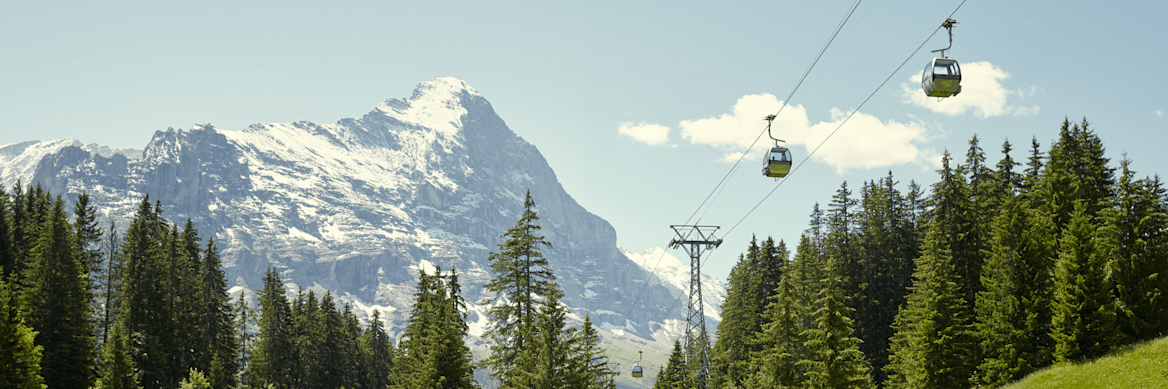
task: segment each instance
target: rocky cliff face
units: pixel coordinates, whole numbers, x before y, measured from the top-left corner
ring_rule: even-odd
[[[580,318],[587,311],[604,329],[620,329],[645,337],[660,329],[681,290],[654,279],[633,308],[632,304],[648,274],[616,247],[616,232],[606,221],[582,208],[563,188],[537,149],[510,130],[484,97],[460,80],[444,78],[420,84],[409,99],[389,99],[362,117],[329,124],[303,123],[255,125],[241,131],[222,131],[207,125],[156,133],[144,150],[113,150],[75,141],[31,142],[0,148],[5,183],[40,183],[55,193],[72,196],[85,190],[96,197],[100,213],[124,229],[143,195],[160,200],[171,221],[193,220],[203,237],[214,236],[223,256],[229,283],[243,289],[259,289],[263,272],[271,266],[279,270],[289,286],[333,292],[365,312],[380,308],[396,332],[407,314],[419,268],[459,269],[470,308],[471,329],[478,336],[485,324],[481,285],[489,280],[487,257],[521,215],[524,195],[529,189],[536,202],[543,235],[555,248],[545,251],[566,294],[564,300]],[[684,320],[684,304],[670,313],[669,319]],[[628,321],[623,315],[631,310],[637,313]]]

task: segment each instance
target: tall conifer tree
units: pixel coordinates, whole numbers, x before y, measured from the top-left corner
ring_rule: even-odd
[[[530,344],[516,358],[517,362],[511,378],[499,387],[511,389],[552,389],[569,387],[575,377],[570,358],[576,331],[566,326],[566,311],[559,303],[560,292],[550,294],[541,302],[537,320]]]
[[[11,239],[14,226],[12,223],[13,219],[10,210],[10,201],[6,190],[0,185],[0,280],[7,280],[16,265],[15,252]]]
[[[26,316],[29,325],[40,333],[36,340],[38,345],[45,346],[41,366],[46,385],[53,387],[83,388],[89,386],[92,381],[94,339],[90,323],[90,292],[86,271],[77,251],[76,237],[65,215],[64,203],[59,196],[52,206],[50,213],[44,217],[44,224],[37,230],[40,234],[28,256],[28,265],[24,272],[25,285],[22,292]]]
[[[148,389],[172,387],[184,376],[177,364],[179,350],[175,346],[176,325],[172,297],[170,255],[173,250],[173,239],[169,237],[160,210],[150,204],[148,195],[142,201],[122,244],[126,261],[126,270],[123,282],[123,294],[119,320],[125,327],[134,364],[140,372],[139,380],[142,386]]]
[[[1059,254],[1055,271],[1055,288],[1051,336],[1055,341],[1054,358],[1059,361],[1089,359],[1104,355],[1119,339],[1120,334],[1115,325],[1115,306],[1111,294],[1111,285],[1106,276],[1106,261],[1098,254],[1095,237],[1096,232],[1085,200],[1077,200],[1068,225],[1059,242]]]
[[[828,280],[828,287],[821,292],[822,296],[817,304],[822,307],[816,312],[816,327],[805,330],[801,335],[807,339],[805,345],[807,352],[803,360],[796,362],[803,367],[806,379],[805,388],[873,388],[869,372],[871,368],[863,354],[859,349],[860,339],[853,336],[853,320],[847,315],[854,310],[846,305],[845,298],[840,289],[838,279]]]
[[[222,270],[218,250],[212,237],[208,242],[198,271],[199,281],[198,297],[192,300],[196,307],[199,319],[197,331],[197,346],[199,350],[196,368],[206,372],[207,378],[214,387],[235,387],[237,374],[239,370],[238,355],[240,346],[235,335],[234,326],[234,313],[227,291],[225,275]]]
[[[981,273],[966,268],[975,260],[963,232],[968,230],[969,197],[963,178],[949,167],[950,158],[947,152],[943,157],[941,173],[942,181],[935,185],[930,215],[921,255],[916,261],[913,284],[905,306],[901,307],[894,323],[895,333],[891,341],[889,363],[885,369],[889,374],[885,386],[897,388],[958,388],[969,387],[972,374],[979,357],[972,326],[972,310],[966,296],[980,288],[980,277],[974,280],[976,288],[964,278]]]
[[[297,368],[297,352],[292,338],[294,334],[292,326],[291,310],[288,304],[283,284],[275,270],[270,268],[265,274],[264,285],[259,297],[260,315],[258,322],[259,335],[252,358],[249,362],[248,371],[249,386],[254,387],[270,387],[284,389],[297,387],[294,379]]]
[[[119,311],[122,298],[122,279],[125,271],[124,262],[125,257],[121,254],[120,245],[121,237],[116,229],[116,224],[111,221],[108,232],[103,239],[103,258],[101,262],[102,269],[99,274],[95,288],[100,308],[100,320],[98,338],[98,344],[103,346],[108,339]]]
[[[1054,235],[1053,226],[1048,219],[1041,217],[1032,209],[1028,200],[1016,196],[1006,202],[1001,213],[995,220],[991,243],[991,254],[984,266],[982,276],[983,291],[979,293],[977,301],[977,327],[984,356],[979,368],[977,379],[980,384],[988,386],[999,386],[1022,377],[1051,362],[1052,340],[1049,336],[1051,317],[1052,280],[1054,249],[1050,238]]]
[[[474,379],[470,351],[464,341],[467,329],[462,312],[465,306],[457,292],[460,288],[455,271],[448,276],[443,275],[440,269],[436,269],[436,275],[428,275],[424,270],[420,272],[414,307],[411,312],[399,349],[399,354],[394,361],[391,379],[394,388],[430,387],[448,389],[478,387]],[[516,371],[509,371],[511,381],[505,381],[502,385],[514,385]]]
[[[539,250],[553,246],[539,235],[540,226],[536,223],[539,219],[534,209],[535,203],[528,190],[524,203],[524,212],[515,226],[502,236],[506,241],[499,245],[499,252],[490,254],[488,258],[495,277],[484,286],[487,298],[482,302],[488,305],[501,298],[504,302],[488,309],[490,321],[485,337],[490,341],[491,355],[484,363],[492,370],[493,376],[506,384],[520,353],[529,347],[528,343],[535,327],[540,299],[560,292],[547,260]]]
[[[366,387],[373,388],[386,388],[390,383],[389,379],[393,366],[393,346],[388,335],[385,331],[384,324],[381,319],[379,309],[374,311],[367,328],[362,335],[361,342],[362,354],[366,359],[365,363],[367,367],[366,373]]]
[[[807,328],[803,327],[806,318],[811,315],[799,301],[792,280],[795,276],[787,274],[783,278],[776,293],[770,301],[766,313],[769,322],[763,325],[763,330],[753,341],[761,350],[752,355],[750,363],[756,366],[757,371],[750,377],[745,386],[752,388],[794,388],[802,386],[805,379],[804,366],[796,363],[806,358],[806,348],[801,333]]]
[[[139,374],[134,365],[129,348],[127,331],[122,323],[116,321],[109,330],[110,334],[102,349],[102,362],[100,371],[101,379],[100,389],[136,389],[141,388]]]
[[[575,345],[571,349],[571,371],[572,377],[569,382],[571,387],[586,389],[616,389],[614,378],[617,373],[611,369],[608,363],[608,359],[601,346],[602,339],[586,313],[585,320],[575,338]]]
[[[1144,179],[1136,180],[1130,166],[1131,161],[1125,157],[1121,162],[1121,173],[1116,184],[1116,206],[1101,211],[1103,226],[1099,231],[1101,255],[1108,261],[1110,278],[1114,281],[1115,288],[1114,293],[1120,310],[1117,318],[1119,327],[1126,337],[1133,340],[1148,339],[1159,336],[1168,328],[1168,280],[1163,274],[1168,267],[1168,216],[1163,188],[1159,180]]]
[[[718,340],[711,352],[711,386],[718,387],[729,385],[738,386],[755,370],[748,361],[750,353],[758,350],[748,342],[762,329],[760,321],[764,308],[764,296],[759,297],[759,292],[763,287],[763,267],[759,260],[761,252],[756,239],[751,240],[747,255],[740,255],[738,263],[733,267],[727,280],[727,296],[722,306],[722,320],[718,327]]]
[[[672,351],[666,364],[661,370],[652,389],[683,389],[687,378],[684,356],[679,339],[676,339]]]
[[[41,363],[43,352],[43,346],[38,345],[35,340],[38,334],[28,326],[24,324],[24,320],[19,311],[20,304],[16,295],[4,278],[0,276],[0,386],[7,388],[22,389],[45,389],[44,380],[41,374]]]

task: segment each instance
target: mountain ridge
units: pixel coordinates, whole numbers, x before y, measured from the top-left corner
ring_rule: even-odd
[[[501,235],[518,220],[525,191],[531,189],[544,235],[555,246],[546,252],[566,294],[564,300],[580,319],[587,312],[600,327],[651,338],[668,319],[684,319],[684,310],[671,309],[682,290],[672,283],[649,280],[649,269],[633,261],[616,244],[616,231],[608,222],[583,208],[567,193],[538,149],[510,130],[483,96],[462,80],[442,78],[420,84],[407,99],[386,99],[360,118],[343,119],[331,124],[301,122],[252,125],[241,131],[222,131],[208,124],[156,132],[136,159],[134,150],[86,146],[73,139],[0,146],[5,185],[39,183],[54,193],[72,196],[85,190],[95,197],[105,226],[112,220],[124,229],[142,195],[160,200],[168,218],[175,221],[190,218],[204,235],[216,237],[230,284],[236,292],[258,288],[263,271],[272,266],[278,269],[289,287],[328,291],[366,311],[382,308],[392,333],[403,326],[418,268],[457,268],[463,276],[471,326],[480,334],[485,321],[481,285],[489,279],[487,253],[495,249]],[[631,321],[622,314],[634,311],[641,320]],[[630,305],[644,286],[642,298]]]

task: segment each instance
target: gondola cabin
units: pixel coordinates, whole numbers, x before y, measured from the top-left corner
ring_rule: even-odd
[[[632,376],[636,378],[639,378],[643,376],[643,370],[641,366],[634,365],[632,369]]]
[[[961,92],[961,74],[958,62],[950,58],[935,58],[928,63],[924,70],[922,78],[922,87],[927,96],[944,98],[954,96]]]
[[[763,174],[768,177],[782,178],[786,176],[790,171],[792,163],[792,159],[790,151],[784,147],[773,147],[764,160]]]

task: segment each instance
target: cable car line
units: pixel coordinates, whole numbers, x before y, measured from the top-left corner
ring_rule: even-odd
[[[863,0],[857,0],[849,11],[841,21],[833,33],[814,59],[788,96],[783,102],[775,116],[781,113],[787,102],[793,96],[838,35]],[[715,186],[703,201],[683,224],[688,224],[702,209],[719,190],[749,152],[762,136],[769,128],[769,123],[767,128],[760,132],[758,136],[722,178]],[[655,274],[655,271],[664,255],[665,251],[663,249],[653,269],[628,310],[622,319],[627,320],[632,310]],[[604,350],[606,351],[615,339],[614,336]]]
[[[784,177],[798,170],[853,116],[898,72],[902,69],[907,62],[945,25],[934,30],[924,42],[916,49],[868,96],[818,145],[792,169],[784,175]],[[811,71],[857,8],[862,0],[857,0],[854,5],[805,72],[781,106],[776,114],[768,117],[768,124],[765,131],[769,134],[772,120],[783,111],[788,102]],[[688,223],[714,195],[718,189],[735,170],[741,162],[761,137],[762,131],[698,207],[685,222]],[[666,250],[662,250],[653,269],[650,273],[641,289],[630,305],[630,309],[622,317],[622,322],[627,321],[630,314],[645,289],[655,275],[655,271],[664,255]],[[780,187],[788,180],[784,178],[745,215],[729,229],[723,238],[732,232]],[[667,312],[666,317],[670,314],[684,293],[681,293]],[[967,0],[963,0],[950,15],[946,22],[962,7]],[[616,337],[614,335],[601,353],[604,354],[610,348]],[[637,350],[640,354],[644,344]]]
[[[805,163],[853,116],[892,78],[904,67],[937,32],[952,20],[952,16],[956,13],[967,0],[963,0],[947,19],[946,23],[939,27],[915,50],[869,95],[847,117],[797,165],[790,173],[794,173],[797,170]],[[723,238],[728,235],[739,225],[783,184],[788,179],[783,179],[746,214],[723,235]]]
[[[782,104],[774,116],[779,115],[817,64],[859,6],[863,0],[857,0],[842,20],[801,77]],[[684,224],[688,224],[715,194],[725,181],[737,168],[745,157],[761,137],[764,131],[760,131],[757,137],[716,185],[691,215]],[[665,253],[664,248],[657,260],[653,269],[650,273],[641,289],[630,305],[629,310],[622,317],[622,322],[627,320],[643,292],[650,283]],[[607,352],[616,337],[612,337],[603,352]],[[682,293],[675,302],[680,300],[685,293]],[[767,128],[769,131],[769,122]]]
[[[775,116],[779,115],[804,81],[809,75],[815,66],[822,57],[838,35],[846,23],[863,0],[857,0],[842,20],[809,66],[783,102]],[[740,157],[713,189],[707,197],[697,208],[687,221],[692,219],[710,199],[718,189],[736,169],[765,132],[765,128],[747,148]]]

